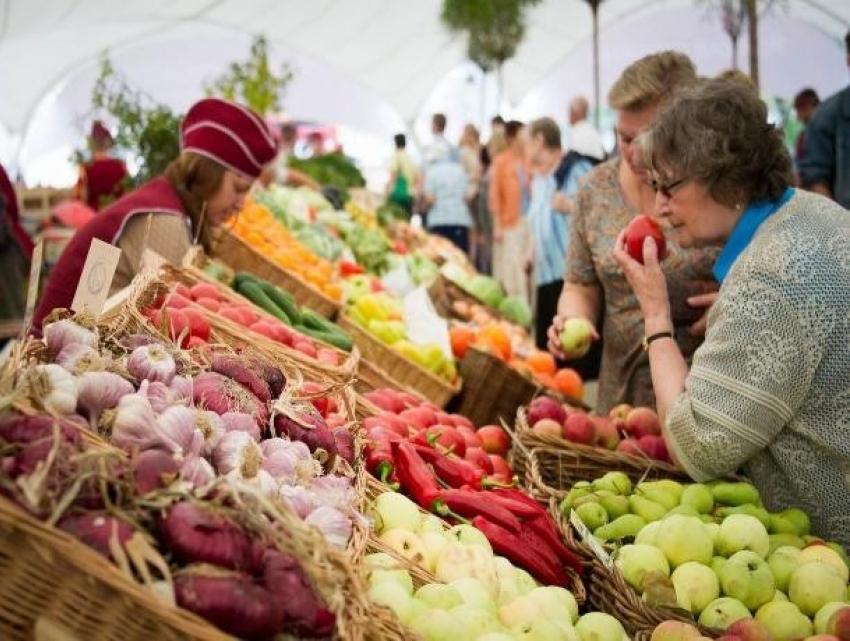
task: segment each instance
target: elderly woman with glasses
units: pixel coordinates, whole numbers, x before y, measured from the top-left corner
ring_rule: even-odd
[[[722,287],[709,315],[705,343],[695,352],[690,370],[674,339],[666,283],[652,239],[644,241],[644,265],[627,255],[621,234],[614,255],[640,303],[654,388],[668,448],[675,460],[698,482],[743,470],[760,490],[765,506],[773,511],[797,505],[810,514],[815,532],[850,545],[850,212],[824,197],[792,189],[791,161],[780,131],[767,122],[767,108],[751,90],[729,81],[711,80],[684,92],[674,99],[639,141],[644,161],[657,186],[655,214],[672,225],[674,238],[682,247],[711,246],[722,248],[713,269]]]

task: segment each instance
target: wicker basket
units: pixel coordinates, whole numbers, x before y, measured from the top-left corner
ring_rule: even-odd
[[[539,391],[538,386],[502,360],[491,354],[474,348],[469,348],[464,358],[460,361],[459,370],[464,383],[457,412],[467,417],[476,425],[498,424],[503,421],[512,422],[519,408],[530,403]]]
[[[369,362],[373,369],[385,376],[390,384],[382,386],[410,388],[423,397],[441,407],[445,407],[460,388],[460,383],[452,385],[388,346],[342,314],[338,322],[341,327],[350,334],[362,353],[361,362]]]
[[[341,308],[340,302],[334,300],[301,278],[277,265],[265,256],[259,253],[229,230],[222,234],[215,248],[214,255],[236,271],[248,271],[279,286],[289,292],[300,306],[304,306],[330,319],[334,319]]]
[[[428,288],[428,293],[438,314],[446,318],[453,318],[461,320],[469,320],[456,312],[455,303],[462,302],[469,306],[478,305],[486,308],[489,314],[496,319],[511,322],[496,309],[474,297],[440,272]]]
[[[673,465],[644,457],[638,457],[600,448],[572,443],[561,438],[535,434],[528,426],[525,409],[521,408],[517,414],[512,463],[515,471],[525,482],[527,489],[539,500],[547,503],[549,498],[562,499],[573,484],[579,481],[591,481],[602,476],[609,471],[615,470],[624,472],[635,482],[648,479],[669,478],[684,481],[690,480],[686,473]]]

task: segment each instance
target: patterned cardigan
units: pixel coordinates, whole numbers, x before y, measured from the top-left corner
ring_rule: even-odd
[[[671,408],[666,422],[672,449],[691,477],[700,481],[723,476],[742,468],[760,490],[765,506],[772,510],[798,506],[811,515],[814,532],[850,547],[850,213],[828,199],[798,190],[791,200],[765,221],[727,276],[709,316],[705,342],[695,353],[684,391]]]

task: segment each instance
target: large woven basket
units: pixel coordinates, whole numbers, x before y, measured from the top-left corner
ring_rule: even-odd
[[[353,338],[354,342],[360,349],[363,361],[369,362],[378,373],[382,373],[391,381],[395,381],[398,385],[387,385],[393,387],[410,388],[426,399],[441,407],[445,407],[460,388],[460,384],[453,385],[434,374],[384,343],[352,321],[343,313],[337,322]]]
[[[214,250],[214,255],[236,271],[248,271],[288,291],[300,306],[304,306],[330,319],[334,319],[341,308],[340,302],[334,300],[304,280],[274,263],[269,258],[258,252],[230,231],[224,231]]]
[[[539,391],[539,387],[504,361],[489,353],[470,347],[459,365],[460,374],[464,382],[459,398],[458,413],[467,417],[476,425],[498,424],[503,421],[512,422],[519,408],[530,403]]]
[[[512,461],[514,471],[523,479],[528,490],[536,498],[545,503],[551,498],[561,500],[577,481],[591,481],[613,470],[622,471],[634,481],[667,478],[684,481],[690,480],[685,472],[670,464],[645,457],[639,457],[601,448],[572,443],[561,438],[536,434],[528,426],[525,409],[521,408],[517,414]]]
[[[467,292],[440,272],[428,288],[428,293],[438,314],[449,319],[454,318],[462,320],[469,320],[462,315],[458,313],[456,303],[461,302],[467,306],[478,305],[487,308],[488,313],[498,320],[508,320],[496,309],[487,305]]]

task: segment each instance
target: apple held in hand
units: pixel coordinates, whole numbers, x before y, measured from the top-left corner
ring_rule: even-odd
[[[561,346],[567,359],[577,359],[583,357],[589,352],[593,338],[593,326],[587,319],[576,317],[567,319],[564,323],[559,337]]]
[[[625,239],[626,249],[629,255],[635,260],[643,265],[643,248],[645,237],[652,237],[655,242],[659,261],[663,260],[667,256],[666,245],[666,240],[660,226],[656,220],[646,215],[638,215],[629,223],[625,230]]]

